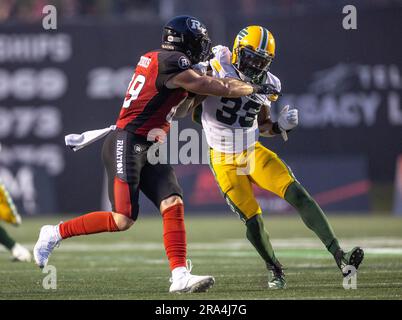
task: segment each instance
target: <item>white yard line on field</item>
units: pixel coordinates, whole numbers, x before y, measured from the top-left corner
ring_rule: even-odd
[[[156,251],[163,250],[163,246],[162,242],[130,242],[108,243],[72,242],[62,242],[58,251],[68,252],[91,251],[105,252],[128,251]],[[228,239],[220,242],[195,242],[187,244],[190,253],[197,255],[203,255],[203,251],[219,251],[220,254],[226,254],[226,256],[248,256],[255,251],[246,239]],[[378,255],[402,255],[402,238],[386,238],[380,237],[376,238],[364,238],[348,239],[341,242],[343,247],[347,249],[357,246],[363,247],[366,253]],[[320,241],[314,238],[288,238],[286,239],[275,239],[271,241],[275,249],[280,249],[296,250],[305,249],[313,249],[322,250],[324,254],[327,252]],[[29,248],[33,249],[34,243],[23,243]],[[6,250],[1,247],[0,252]],[[219,252],[213,252],[215,255]],[[284,251],[283,254],[288,254]],[[293,253],[287,252],[291,255]]]

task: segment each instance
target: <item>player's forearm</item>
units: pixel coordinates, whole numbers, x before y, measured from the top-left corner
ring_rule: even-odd
[[[269,93],[264,85],[252,85],[237,79],[229,78],[221,79],[208,76],[201,76],[193,70],[189,69],[175,76],[166,83],[166,86],[171,89],[178,88],[182,88],[189,92],[200,95],[213,96],[218,96],[232,98],[236,98],[249,95],[253,93],[258,93],[265,94]]]
[[[221,80],[224,84],[227,89],[226,94],[226,95],[221,94],[223,97],[234,98],[245,96],[252,94],[254,91],[254,87],[249,84],[239,80],[230,78],[226,78],[224,79],[218,79]]]
[[[279,129],[278,124],[277,122],[273,122],[270,117],[270,110],[267,106],[262,106],[261,109],[260,113],[258,115],[258,125],[260,133],[261,136],[268,137],[273,137],[281,133]]]
[[[221,79],[209,77],[205,77],[202,82],[198,87],[194,88],[193,92],[199,95],[209,95],[225,97],[234,98],[245,96],[252,94],[254,89],[251,85],[239,80],[229,78]]]
[[[271,119],[268,118],[263,121],[258,123],[259,130],[262,136],[271,137],[276,136],[274,135],[278,134],[273,131],[273,124],[274,124]]]
[[[265,104],[261,105],[259,113],[257,118],[258,124],[264,123],[267,119],[270,119],[271,115],[270,111],[270,107],[267,105],[263,105]]]

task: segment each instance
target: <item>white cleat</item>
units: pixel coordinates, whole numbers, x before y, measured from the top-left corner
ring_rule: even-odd
[[[31,262],[32,258],[31,254],[28,249],[17,243],[16,243],[11,250],[12,255],[15,261],[27,262]]]
[[[35,262],[41,269],[47,265],[49,257],[54,249],[54,248],[58,246],[62,239],[59,232],[59,225],[46,225],[41,228],[38,240],[34,247],[33,253],[34,255]]]
[[[191,261],[187,260],[188,264],[190,264],[190,268],[180,267],[172,271],[173,275],[170,281],[172,283],[169,290],[170,293],[194,293],[205,292],[214,285],[215,281],[214,277],[210,276],[197,276],[190,273],[192,268]]]

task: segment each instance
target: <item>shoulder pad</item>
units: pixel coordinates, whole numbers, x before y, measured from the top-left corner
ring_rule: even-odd
[[[220,45],[218,45],[214,47],[213,46],[212,51],[213,53],[215,58],[221,62],[230,63],[231,61],[231,53],[228,47]]]
[[[269,72],[267,72],[267,74],[266,83],[271,84],[280,92],[281,90],[281,83],[280,79],[276,76]]]
[[[214,76],[221,78],[230,77],[234,78],[238,78],[237,74],[234,68],[231,63],[231,54],[230,50],[226,47],[221,45],[218,45],[214,47],[213,46],[212,51],[214,55],[214,58],[210,60],[210,65],[214,72]]]

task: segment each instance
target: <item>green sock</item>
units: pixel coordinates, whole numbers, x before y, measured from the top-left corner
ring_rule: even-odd
[[[331,254],[335,256],[336,250],[340,249],[338,241],[324,213],[320,207],[299,182],[296,181],[290,184],[285,194],[285,200],[297,209],[303,221],[308,228],[315,232]]]
[[[4,228],[0,226],[0,244],[2,244],[9,250],[11,250],[12,249],[16,242],[11,238],[10,237]]]
[[[280,265],[279,262],[275,256],[274,251],[269,239],[269,236],[266,230],[265,231],[263,220],[260,214],[258,214],[246,221],[247,232],[246,235],[248,240],[250,241],[264,261],[265,261],[268,268],[269,268],[275,265],[277,266]]]

